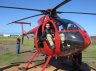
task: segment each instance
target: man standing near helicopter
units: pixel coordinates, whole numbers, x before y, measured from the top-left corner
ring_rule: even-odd
[[[50,27],[50,23],[46,23],[44,32],[43,32],[40,40],[42,41],[46,40],[48,42],[49,46],[49,48],[50,46],[52,50],[55,48],[54,43],[54,34],[52,33],[54,33],[52,28]]]

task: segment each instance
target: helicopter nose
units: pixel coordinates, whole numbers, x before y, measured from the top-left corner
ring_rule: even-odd
[[[84,48],[86,48],[91,44],[91,40],[87,33],[84,31],[79,32],[81,33],[84,39],[85,43],[84,44]]]

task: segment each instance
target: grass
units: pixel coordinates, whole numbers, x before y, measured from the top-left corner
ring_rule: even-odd
[[[89,48],[86,49],[83,53],[83,57],[89,58],[88,57],[94,58],[95,56],[96,58],[95,54],[96,56],[96,46],[94,45],[90,45]]]
[[[83,62],[87,63],[87,64],[92,66],[96,68],[96,45],[95,44],[91,44],[84,52],[83,50]],[[13,62],[22,58],[22,56],[16,55],[14,51],[12,52],[6,52],[8,53],[5,52],[4,54],[0,54],[0,66],[6,65],[11,63],[12,62]],[[21,45],[21,52],[28,51],[28,50],[32,50],[34,45],[33,40],[34,39],[29,39],[29,40],[25,38],[24,40],[25,40],[23,45]],[[2,42],[6,43],[11,42],[9,43],[10,45],[12,41],[13,43],[14,42],[15,45],[16,37],[0,37],[0,42]],[[95,37],[93,38],[96,43],[96,38]]]
[[[6,54],[1,55],[3,54],[0,54],[0,66],[8,65],[8,64],[13,62],[16,61],[16,60],[22,58],[14,53],[4,53]]]
[[[16,44],[16,37],[4,37],[0,36],[0,44]]]
[[[0,66],[8,65],[9,64],[13,62],[15,62],[20,59],[22,59],[22,56],[16,54],[15,50],[9,49],[12,51],[8,52],[7,51],[0,54]],[[24,38],[24,42],[23,45],[21,44],[20,52],[28,51],[32,50],[34,45],[33,46],[32,38],[29,39],[29,40],[26,38]],[[12,45],[10,44],[15,45],[16,43],[16,37],[1,37],[0,35],[0,44],[5,44],[5,45],[7,44]],[[13,48],[15,48],[14,46]],[[12,48],[12,47],[11,46],[11,48]],[[23,57],[24,57],[24,56],[23,55]]]
[[[90,45],[83,53],[83,62],[84,62],[93,67],[96,68],[96,45]]]
[[[6,37],[0,36],[0,42],[6,42],[10,41],[11,42],[16,40],[16,37]]]

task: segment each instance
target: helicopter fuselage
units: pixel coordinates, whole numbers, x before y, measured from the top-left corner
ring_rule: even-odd
[[[42,53],[47,55],[58,56],[66,56],[82,52],[84,49],[88,47],[90,43],[90,39],[85,30],[83,29],[77,24],[69,20],[58,18],[50,19],[49,16],[45,16],[41,18],[40,18],[39,22],[38,20],[39,25],[36,30],[36,27],[35,29],[35,33],[34,42],[36,49]],[[45,27],[45,24],[48,23],[48,22],[52,23],[50,24],[52,29],[54,29],[54,36],[55,40],[54,38],[55,49],[53,50],[51,49],[47,42],[48,41],[44,41],[39,44],[39,41],[41,36],[44,31]],[[62,42],[63,40],[63,44]]]

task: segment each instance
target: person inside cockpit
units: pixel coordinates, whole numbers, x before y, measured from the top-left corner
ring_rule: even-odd
[[[54,41],[54,34],[53,27],[52,29],[50,23],[46,23],[44,32],[42,33],[41,37],[41,41],[45,41],[44,40],[48,42],[48,43],[52,50],[53,49],[55,48]]]

